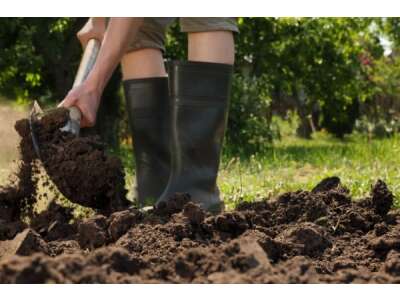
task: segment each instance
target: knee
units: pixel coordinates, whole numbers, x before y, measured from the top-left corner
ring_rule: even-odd
[[[199,61],[208,62],[229,64],[234,65],[234,39],[232,31],[214,31],[212,32],[206,32],[188,33],[188,59],[192,61]]]
[[[121,63],[123,78],[124,80],[131,79],[135,79],[153,77],[161,77],[166,76],[166,73],[163,58],[162,51],[158,49],[152,48],[145,48],[126,53],[122,59]]]

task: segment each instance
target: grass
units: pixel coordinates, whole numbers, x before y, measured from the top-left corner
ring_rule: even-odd
[[[378,179],[384,180],[396,196],[400,196],[400,175],[398,169],[400,162],[400,137],[396,136],[389,139],[367,141],[364,137],[353,135],[342,141],[331,137],[326,134],[319,134],[311,140],[305,140],[293,137],[287,137],[270,148],[261,156],[252,156],[248,159],[232,158],[224,158],[221,167],[219,177],[219,185],[225,201],[229,206],[233,206],[240,201],[252,201],[259,198],[270,198],[287,191],[293,191],[301,189],[309,190],[322,179],[329,176],[337,176],[341,178],[343,184],[347,186],[354,197],[361,197],[368,194],[373,183]]]

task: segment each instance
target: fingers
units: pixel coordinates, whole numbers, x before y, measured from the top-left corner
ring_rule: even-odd
[[[68,108],[69,107],[74,106],[78,99],[74,94],[70,91],[64,99],[59,103],[57,107],[64,107]]]
[[[93,113],[93,109],[84,102],[79,101],[75,103],[75,106],[80,110],[82,115],[81,122],[81,127],[93,127],[95,124],[96,119],[96,115]]]
[[[86,25],[77,33],[77,37],[80,42],[81,45],[83,49],[85,49],[87,44],[89,40],[89,39],[93,37],[93,29],[87,28],[87,25]]]
[[[84,50],[89,40],[93,38],[98,40],[101,42],[103,38],[105,30],[106,25],[105,24],[105,18],[90,18],[87,22],[82,28],[76,35],[81,44]]]
[[[100,95],[94,92],[84,83],[78,86],[77,86],[72,89],[58,106],[59,107],[66,107],[66,108],[74,106],[78,108],[82,114],[81,123],[81,127],[91,127],[95,125],[96,117],[97,112],[100,101]]]
[[[78,107],[82,114],[81,125],[82,129],[84,127],[90,127],[94,126],[95,121],[93,116],[91,114],[86,108],[85,106],[81,105],[78,100],[80,99],[75,95],[74,91],[70,91],[68,94],[61,103],[59,103],[57,107],[64,107],[66,108],[74,106]]]
[[[86,34],[78,32],[77,35],[77,37],[83,49],[85,49],[86,45],[88,41],[88,37],[87,39]]]
[[[82,118],[81,123],[81,128],[93,127],[94,125],[94,123],[87,121],[87,119],[86,118]]]
[[[58,106],[59,107],[63,107],[67,108],[73,106],[77,107],[81,112],[82,116],[80,124],[82,128],[85,127],[93,127],[95,124],[96,118],[90,110],[88,110],[86,106],[81,104],[80,102],[75,100],[76,98],[71,97],[71,98],[66,97]],[[69,100],[72,99],[74,100]]]
[[[86,110],[86,107],[79,107],[82,113],[81,126],[82,128],[87,127],[93,127],[95,124],[95,117],[90,111]]]

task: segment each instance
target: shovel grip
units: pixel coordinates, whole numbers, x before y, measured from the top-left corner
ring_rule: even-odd
[[[95,39],[90,39],[87,44],[84,51],[73,85],[75,87],[81,84],[85,80],[92,69],[96,61],[100,48],[100,42]],[[69,108],[70,113],[70,119],[74,120],[79,125],[82,117],[81,112],[77,107],[74,106]]]
[[[75,106],[73,106],[68,108],[69,112],[69,115],[70,119],[74,121],[78,124],[80,124],[81,119],[82,115],[80,109]]]

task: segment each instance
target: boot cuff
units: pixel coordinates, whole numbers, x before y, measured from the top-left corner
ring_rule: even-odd
[[[165,98],[168,94],[168,77],[152,77],[154,78],[132,79],[123,81],[123,85],[127,104],[131,109],[136,109],[151,108],[163,106],[167,105],[168,100]]]
[[[189,62],[174,61],[169,64],[170,88],[170,94],[178,99],[197,100],[205,99],[215,101],[228,98],[229,96],[232,78],[233,69],[233,65],[214,63],[189,61]]]

